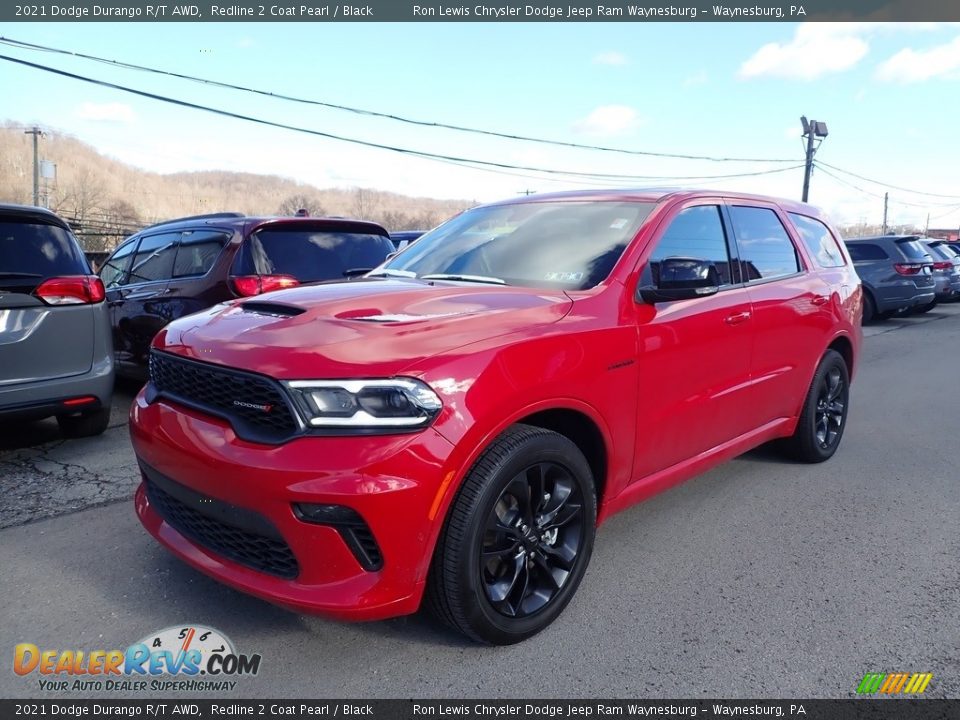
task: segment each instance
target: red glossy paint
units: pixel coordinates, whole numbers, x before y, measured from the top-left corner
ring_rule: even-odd
[[[255,298],[306,310],[292,317],[243,312],[239,300],[169,324],[153,341],[156,349],[213,364],[257,372],[280,380],[415,377],[431,386],[444,406],[429,428],[409,434],[338,437],[307,435],[273,446],[239,439],[227,421],[141,392],[131,410],[131,436],[139,462],[195,492],[263,515],[279,532],[299,561],[300,575],[289,581],[246,567],[183,536],[160,517],[140,486],[135,510],[149,532],[186,562],[230,585],[279,604],[343,618],[374,619],[414,612],[420,604],[435,543],[448,509],[468,469],[494,438],[513,424],[548,411],[576,416],[602,440],[598,520],[773,438],[791,435],[819,359],[830,346],[844,354],[853,376],[860,349],[861,286],[851,263],[826,269],[816,266],[786,214],[791,211],[827,221],[811,206],[765,198],[714,192],[627,191],[559,194],[507,202],[629,200],[658,203],[604,282],[589,290],[571,292],[483,285],[426,284],[390,279],[298,287]],[[782,279],[730,288],[709,297],[651,305],[635,299],[639,276],[663,231],[680,211],[692,205],[736,203],[774,208],[795,243],[803,271]],[[297,502],[348,506],[366,520],[384,555],[381,570],[365,571],[336,530],[300,521],[291,508]],[[374,315],[432,315],[428,320],[374,323],[359,318]]]

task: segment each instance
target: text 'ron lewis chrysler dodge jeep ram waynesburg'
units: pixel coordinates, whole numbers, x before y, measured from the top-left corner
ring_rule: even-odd
[[[779,438],[794,457],[815,463],[832,457],[845,429],[850,383],[861,345],[859,280],[834,230],[812,206],[760,197],[709,192],[637,190],[570,193],[528,197],[471,209],[432,231],[359,281],[298,287],[227,303],[172,323],[157,335],[150,354],[150,381],[132,406],[131,432],[143,479],[136,497],[136,511],[147,530],[188,564],[234,587],[290,608],[350,619],[375,619],[415,612],[424,598],[445,621],[474,639],[505,645],[532,636],[557,618],[578,587],[590,559],[596,526],[615,512],[765,442]]]

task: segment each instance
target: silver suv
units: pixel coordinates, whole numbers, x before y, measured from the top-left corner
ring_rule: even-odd
[[[108,426],[114,378],[114,368],[109,319],[103,284],[90,267],[67,223],[46,209],[0,203],[0,420],[57,417],[62,434],[70,438],[101,434]]]

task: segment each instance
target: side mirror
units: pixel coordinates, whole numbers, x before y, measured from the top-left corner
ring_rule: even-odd
[[[640,300],[650,304],[703,297],[715,294],[719,291],[719,274],[713,262],[701,259],[672,257],[658,262],[658,272],[654,272],[656,279],[656,285],[639,287],[637,292]]]

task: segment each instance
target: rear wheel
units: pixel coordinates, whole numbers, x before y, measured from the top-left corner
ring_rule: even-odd
[[[108,405],[97,410],[73,415],[58,415],[57,419],[61,433],[65,438],[75,438],[95,436],[103,433],[108,426],[112,409]]]
[[[594,539],[596,508],[594,485],[590,467],[574,442],[556,432],[518,424],[497,438],[472,468],[454,502],[439,541],[431,570],[428,600],[435,613],[448,624],[473,639],[492,644],[513,644],[538,633],[558,617],[575,593],[590,560]]]
[[[822,462],[832,457],[838,447],[844,431],[849,407],[849,372],[845,361],[839,353],[829,349],[821,360],[807,394],[795,432],[785,443],[786,450],[795,459],[810,463]]]
[[[866,325],[872,322],[876,316],[876,304],[873,298],[868,292],[864,291],[863,296],[862,324]]]

